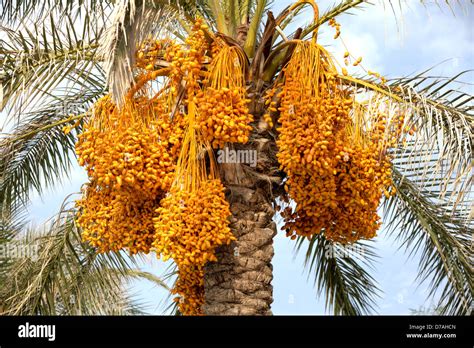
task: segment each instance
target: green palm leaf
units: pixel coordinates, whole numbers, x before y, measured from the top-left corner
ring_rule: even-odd
[[[127,279],[142,278],[149,280],[167,289],[166,285],[159,279],[149,273],[133,270],[137,265],[134,259],[121,253],[97,254],[95,250],[81,241],[80,230],[75,224],[74,211],[63,209],[59,215],[51,222],[48,228],[41,233],[31,230],[19,239],[19,243],[35,253],[17,259],[8,267],[1,271],[7,271],[9,276],[0,286],[0,297],[2,301],[4,314],[26,315],[39,314],[47,315],[58,314],[90,314],[132,314],[141,313],[140,308],[128,294],[125,287]]]
[[[135,82],[131,68],[135,60],[135,52],[138,45],[150,36],[157,36],[161,34],[172,35],[182,29],[184,23],[197,14],[204,18],[211,19],[209,1],[181,1],[177,3],[165,0],[145,1],[126,0],[115,6],[112,16],[112,22],[108,29],[100,49],[100,53],[104,58],[104,67],[107,73],[107,84],[114,100],[120,104],[125,91]]]
[[[384,220],[389,223],[389,227],[392,233],[397,235],[403,246],[412,254],[420,251],[419,281],[429,281],[430,296],[438,295],[440,299],[439,307],[447,314],[469,314],[473,296],[472,279],[472,268],[469,259],[473,229],[472,216],[472,179],[473,133],[474,118],[472,103],[473,97],[463,91],[461,82],[454,78],[429,77],[420,74],[413,77],[393,80],[390,84],[383,85],[372,80],[341,77],[364,93],[374,93],[386,97],[391,103],[401,105],[407,110],[408,124],[418,126],[417,133],[406,139],[406,145],[392,151],[395,157],[393,176],[397,191],[397,195],[385,203]]]
[[[471,241],[474,226],[469,216],[473,203],[472,199],[466,200],[453,211],[446,199],[442,199],[428,188],[422,189],[413,181],[395,170],[394,179],[398,194],[386,203],[384,207],[387,215],[385,220],[389,222],[389,230],[400,241],[402,246],[412,255],[420,252],[419,281],[429,281],[429,296],[439,296],[439,302],[438,307],[442,309],[441,314],[460,315],[465,315],[470,313],[473,300],[473,270],[470,258],[472,251]]]
[[[32,112],[24,114],[22,122],[16,126],[10,134],[1,140],[0,159],[0,212],[7,212],[15,202],[26,204],[32,189],[40,193],[46,188],[57,183],[63,175],[68,173],[74,154],[74,147],[76,139],[76,130],[65,134],[63,127],[68,124],[73,124],[77,121],[68,113],[68,108],[74,105],[74,112],[79,114],[85,112],[92,103],[105,93],[103,89],[90,89],[85,92],[79,90],[73,94],[55,97],[52,102]],[[81,122],[80,122],[77,129],[81,129]]]
[[[103,14],[107,12],[113,2],[114,1],[94,0],[82,0],[78,1],[68,0],[17,0],[13,1],[1,0],[1,6],[0,19],[5,23],[10,23],[17,22],[24,18],[31,18],[39,20],[49,13],[53,13],[58,20],[62,20],[65,16],[72,15],[76,16],[81,15],[88,17],[89,13],[99,13]]]
[[[301,250],[306,244],[305,264],[309,274],[314,275],[314,282],[319,296],[324,294],[325,298],[326,310],[330,310],[337,315],[355,315],[368,314],[376,309],[376,301],[380,294],[380,290],[375,280],[368,271],[373,265],[377,257],[371,244],[364,242],[359,242],[349,246],[344,246],[338,243],[334,243],[326,239],[324,233],[313,235],[309,241],[301,236],[298,241],[296,251]]]
[[[0,60],[2,67],[0,76],[3,93],[0,110],[9,105],[13,108],[11,113],[17,116],[31,107],[36,107],[44,97],[51,95],[56,88],[87,88],[91,83],[96,86],[103,81],[94,79],[94,76],[100,68],[98,60],[95,56],[99,40],[102,34],[102,29],[97,29],[93,23],[85,23],[80,33],[70,17],[61,26],[52,15],[42,24],[30,23],[26,21],[15,28],[0,27],[6,38],[0,41]]]

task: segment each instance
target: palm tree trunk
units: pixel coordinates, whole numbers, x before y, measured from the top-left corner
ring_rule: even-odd
[[[205,278],[205,303],[203,308],[205,315],[271,315],[270,306],[273,301],[273,291],[271,283],[273,278],[271,261],[274,254],[273,245],[273,238],[276,233],[276,224],[271,220],[275,212],[262,189],[256,189],[248,187],[236,187],[231,189],[231,208],[232,214],[230,226],[238,240],[222,248],[217,252],[218,262],[209,264],[206,269]]]
[[[275,190],[279,190],[281,184],[276,157],[276,146],[274,141],[267,132],[257,133],[253,134],[249,144],[237,146],[235,150],[247,150],[256,151],[257,157],[257,164],[255,169],[248,165],[227,163],[220,164],[223,181],[227,189],[227,196],[231,209],[230,227],[237,240],[228,245],[220,247],[215,254],[219,261],[206,265],[204,278],[205,300],[203,311],[205,315],[272,315],[270,307],[273,300],[273,290],[272,285],[273,273],[271,262],[274,254],[273,243],[273,238],[276,234],[276,225],[273,220],[274,212],[273,203]]]

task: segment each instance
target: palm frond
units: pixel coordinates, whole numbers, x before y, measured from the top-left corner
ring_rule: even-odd
[[[405,127],[417,126],[417,132],[404,138],[398,149],[392,149],[394,181],[398,194],[386,203],[385,221],[395,220],[390,225],[392,233],[398,233],[401,241],[412,253],[421,251],[421,260],[419,277],[421,281],[430,280],[431,296],[440,295],[440,307],[448,314],[467,314],[470,309],[468,304],[472,302],[472,268],[469,263],[473,231],[472,218],[472,208],[473,200],[472,183],[473,131],[474,119],[472,97],[463,91],[463,84],[457,80],[462,73],[452,78],[425,76],[426,72],[413,77],[397,79],[385,84],[372,79],[364,79],[349,77],[340,77],[354,87],[364,96],[372,94],[386,99],[387,103],[405,115]],[[435,292],[442,287],[441,295]]]
[[[325,238],[323,233],[312,236],[309,241],[302,237],[298,239],[296,250],[301,250],[307,244],[305,259],[305,265],[308,269],[308,274],[314,276],[314,282],[319,296],[324,293],[327,310],[331,310],[336,315],[360,315],[375,311],[375,303],[380,291],[374,279],[367,270],[372,267],[377,257],[372,246],[367,242],[359,242],[349,246],[345,246],[330,241]]]
[[[249,58],[253,58],[254,56],[259,32],[262,20],[267,4],[267,0],[258,0],[256,3],[256,7],[251,20],[248,32],[246,41],[244,45],[244,49],[246,53]]]
[[[206,0],[186,0],[178,1],[158,0],[154,1],[138,0],[121,0],[114,8],[111,24],[100,47],[100,54],[103,58],[107,77],[107,83],[113,99],[117,104],[121,104],[123,95],[128,88],[135,83],[132,71],[135,59],[135,52],[139,44],[149,37],[158,37],[162,35],[170,36],[174,34],[179,37],[180,30],[184,29],[183,24],[189,25],[196,17],[202,17],[210,27],[216,28],[217,20],[212,11],[212,4]]]
[[[411,308],[410,311],[410,315],[424,315],[422,316],[431,315],[442,315],[442,308],[434,307],[429,307],[421,306],[421,307],[414,309],[416,308]]]
[[[70,15],[80,15],[82,14],[86,16],[90,13],[96,13],[105,14],[110,5],[111,1],[95,0],[83,0],[79,1],[65,0],[49,0],[45,1],[37,0],[17,0],[13,1],[5,0],[0,1],[0,18],[2,22],[11,24],[15,22],[18,22],[27,17],[37,20],[44,18],[45,15],[49,13],[54,13],[56,17],[60,20],[64,17]]]
[[[171,290],[163,279],[149,272],[147,272],[135,269],[129,269],[131,270],[126,270],[125,273],[128,277],[133,278],[141,279],[145,279],[151,282],[160,287],[162,287],[167,290]]]
[[[462,72],[456,76],[448,78],[418,76],[411,78],[392,81],[391,87],[397,89],[398,93],[410,106],[414,107],[413,123],[419,126],[420,134],[413,140],[417,143],[413,148],[414,152],[412,156],[408,151],[404,151],[404,160],[413,163],[417,154],[416,150],[429,149],[431,159],[436,156],[437,160],[432,168],[447,180],[440,187],[440,194],[444,195],[448,189],[454,193],[453,204],[462,201],[464,193],[469,193],[468,186],[472,180],[470,173],[472,169],[474,117],[474,97],[462,91],[456,85],[460,76],[467,72]],[[450,188],[451,183],[456,186]],[[425,158],[429,156],[425,152]]]
[[[104,58],[104,65],[107,75],[107,81],[113,100],[120,105],[126,90],[134,83],[134,79],[132,69],[135,59],[135,52],[139,44],[152,34],[158,35],[160,31],[165,29],[176,12],[172,10],[171,2],[163,0],[159,1],[131,0],[124,0],[115,5],[112,17],[112,22],[107,32],[104,40],[100,49],[101,54]]]
[[[226,19],[226,15],[224,12],[224,7],[221,5],[225,5],[225,4],[218,0],[207,0],[207,3],[211,11],[213,18],[215,18],[216,22],[216,30],[225,35],[230,36],[231,34],[228,23]]]
[[[440,296],[438,306],[442,314],[457,315],[463,315],[470,314],[473,298],[472,239],[474,228],[470,214],[474,203],[471,195],[470,199],[463,202],[462,206],[453,211],[446,199],[441,198],[429,188],[421,189],[416,182],[416,178],[404,176],[401,172],[394,169],[394,180],[397,191],[397,195],[386,201],[384,207],[386,221],[390,221],[387,228],[401,243],[411,255],[420,254],[419,273],[418,278],[420,282],[429,281],[430,297]]]
[[[179,304],[178,302],[173,300],[173,296],[174,296],[170,291],[167,296],[164,300],[163,302],[169,304],[164,307],[164,311],[162,312],[172,314],[170,315],[178,316],[182,315],[179,310]],[[177,265],[173,262],[167,268],[165,272],[162,277],[164,281],[168,281],[173,278],[173,284],[172,289],[175,285],[175,283],[177,279],[178,269]]]
[[[8,269],[13,264],[15,255],[12,251],[14,251],[12,247],[16,247],[15,242],[14,242],[26,225],[25,211],[17,207],[7,212],[9,213],[0,215],[0,284],[6,282],[9,276]],[[2,301],[0,298],[0,313],[2,306]]]
[[[7,104],[17,108],[13,114],[17,115],[25,111],[28,107],[38,103],[41,98],[50,95],[55,88],[68,86],[85,87],[94,81],[94,75],[100,67],[96,52],[103,31],[91,22],[85,22],[82,28],[78,27],[70,16],[61,26],[55,21],[58,20],[51,15],[42,24],[30,23],[26,18],[18,27],[12,28],[1,26],[0,30],[5,37],[0,42],[0,60],[2,68],[0,76],[3,93],[3,97],[0,106],[2,110]]]
[[[81,241],[80,231],[75,223],[74,210],[68,210],[63,207],[61,213],[51,223],[47,230],[41,234],[36,231],[31,231],[25,235],[21,242],[31,250],[35,250],[36,254],[19,258],[8,268],[9,278],[0,285],[0,297],[3,301],[3,314],[26,315],[39,314],[47,315],[56,314],[90,314],[128,314],[139,309],[127,293],[125,287],[125,281],[131,277],[141,277],[146,276],[147,279],[157,279],[139,271],[130,271],[137,267],[133,258],[120,253],[97,254],[95,250]]]
[[[387,84],[380,83],[374,79],[355,78],[346,76],[340,76],[341,80],[355,87],[359,95],[366,96],[372,94],[386,99],[386,102],[405,114],[405,127],[417,126],[417,131],[414,135],[403,138],[403,142],[412,143],[407,147],[401,146],[397,152],[397,156],[403,158],[403,163],[408,169],[423,166],[424,174],[418,178],[417,183],[421,187],[432,184],[431,179],[437,178],[439,195],[443,196],[449,193],[448,201],[452,204],[453,208],[470,192],[469,187],[472,182],[471,169],[472,171],[474,115],[473,97],[453,87],[458,83],[457,77],[447,78],[428,77],[423,75],[418,75],[411,78],[396,79]],[[431,161],[426,166],[421,163],[425,161]]]
[[[80,89],[71,94],[55,96],[48,104],[39,109],[26,114],[21,122],[6,136],[0,141],[1,146],[0,155],[0,213],[5,214],[16,204],[26,204],[30,193],[32,189],[40,193],[47,187],[59,182],[64,174],[67,174],[74,156],[74,150],[77,129],[81,130],[82,120],[71,118],[71,113],[78,114],[84,113],[92,103],[106,92],[101,88],[93,88],[84,91]],[[79,122],[76,129],[66,134],[62,128],[67,124],[73,124]],[[105,85],[105,77],[102,73],[102,80]],[[72,92],[69,88],[68,93]]]

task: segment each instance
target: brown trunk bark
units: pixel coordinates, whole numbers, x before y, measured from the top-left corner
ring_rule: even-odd
[[[249,143],[245,145],[235,145],[235,150],[252,150],[257,152],[257,164],[256,168],[243,164],[220,164],[222,180],[228,191],[227,196],[231,209],[230,227],[237,240],[226,246],[220,247],[216,253],[218,261],[207,265],[205,269],[204,285],[205,289],[205,300],[203,311],[205,315],[271,315],[271,304],[273,300],[273,293],[272,282],[273,276],[271,260],[274,254],[273,243],[273,238],[276,234],[276,225],[273,220],[274,212],[273,203],[275,190],[279,190],[281,186],[281,179],[279,175],[275,141],[268,132],[256,130],[253,134]]]
[[[230,201],[232,216],[230,222],[230,226],[237,240],[229,245],[221,248],[218,252],[218,262],[209,264],[206,268],[205,281],[205,302],[203,310],[206,315],[271,315],[270,305],[273,301],[273,291],[271,282],[273,278],[271,261],[274,254],[273,245],[273,238],[276,233],[276,224],[272,220],[274,211],[265,192],[261,188],[241,187],[235,188],[230,187],[231,193]]]

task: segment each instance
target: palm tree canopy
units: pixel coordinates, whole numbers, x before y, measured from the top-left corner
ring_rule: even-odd
[[[81,131],[87,110],[104,95],[110,94],[118,104],[135,81],[134,67],[137,47],[146,39],[169,37],[181,43],[189,33],[196,17],[202,18],[209,28],[209,33],[220,37],[231,45],[242,46],[249,63],[248,84],[263,94],[277,84],[298,40],[311,40],[316,31],[340,16],[362,9],[370,10],[371,3],[363,0],[345,0],[321,13],[314,7],[315,20],[291,32],[294,16],[315,3],[300,0],[277,15],[271,12],[271,2],[264,0],[147,1],[143,0],[101,1],[25,1],[2,2],[0,48],[2,99],[0,105],[8,114],[9,132],[2,136],[0,154],[0,211],[2,218],[0,241],[11,241],[21,228],[21,211],[28,203],[32,192],[43,192],[46,187],[54,185],[70,172],[77,136]],[[388,149],[394,155],[392,176],[396,194],[383,200],[383,219],[389,229],[409,252],[421,254],[419,278],[428,281],[432,296],[440,292],[440,311],[444,314],[469,314],[473,295],[472,272],[472,188],[473,96],[456,87],[464,73],[450,78],[431,77],[429,70],[419,74],[385,81],[375,74],[351,76],[339,68],[338,83],[369,103],[383,103],[405,111],[406,123],[418,130],[396,148]],[[1,264],[0,278],[15,271],[19,278],[14,283],[1,281],[0,291],[9,310],[16,314],[49,313],[87,313],[108,312],[101,305],[101,299],[111,296],[131,268],[119,254],[98,256],[78,239],[79,230],[70,211],[63,211],[45,235],[26,233],[26,240],[43,250],[38,261],[5,262]],[[304,250],[309,271],[314,274],[316,288],[325,294],[327,306],[338,314],[358,314],[371,312],[378,293],[377,283],[368,271],[375,257],[370,242],[356,242],[365,251],[363,257],[327,257],[326,251],[344,249],[343,245],[330,241],[321,234],[308,239],[300,237],[297,242],[297,250]],[[124,304],[122,313],[130,310],[130,300],[123,291],[115,294],[117,301]],[[87,293],[97,288],[102,290],[93,300]],[[41,287],[27,281],[32,274],[39,274],[34,280]],[[77,300],[71,309],[68,300],[72,295]],[[391,7],[404,4],[400,1],[389,1]],[[73,125],[74,131],[64,132],[62,128]],[[319,30],[318,36],[327,34]]]

